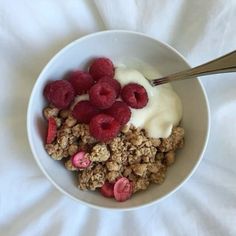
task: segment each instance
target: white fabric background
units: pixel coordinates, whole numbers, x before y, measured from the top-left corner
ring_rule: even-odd
[[[202,80],[208,95],[212,117],[211,133],[209,143],[203,160],[193,177],[177,192],[165,200],[153,206],[129,212],[116,212],[95,210],[79,204],[65,196],[55,189],[41,172],[33,159],[28,143],[26,133],[26,114],[27,104],[32,87],[39,73],[51,57],[60,49],[70,42],[86,34],[106,29],[126,29],[144,32],[165,42],[179,50],[193,66],[221,55],[236,48],[236,0],[230,0],[135,0],[90,0],[86,1],[74,0],[30,0],[0,0],[0,143],[1,147],[0,162],[0,236],[69,235],[96,235],[100,236],[119,235],[150,236],[155,235],[232,235],[236,235],[236,132],[236,74],[212,76]]]

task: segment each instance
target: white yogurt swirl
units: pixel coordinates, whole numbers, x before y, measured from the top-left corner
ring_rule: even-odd
[[[152,87],[142,74],[138,71],[134,69],[127,68],[122,66],[123,67],[117,67],[115,71],[115,78],[120,82],[122,87],[129,83],[137,83],[143,86],[146,90],[148,94],[149,100],[145,108],[139,109],[131,109],[132,114],[129,123],[131,123],[136,127],[140,127],[145,129],[150,137],[159,138],[167,138],[171,133],[174,126],[178,125],[182,117],[182,104],[180,99],[172,88],[170,84],[163,85],[155,87]]]

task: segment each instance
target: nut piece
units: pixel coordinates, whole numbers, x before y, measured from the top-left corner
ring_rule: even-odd
[[[165,162],[167,166],[168,166],[172,165],[175,161],[175,152],[173,151],[171,151],[165,154]]]
[[[106,176],[106,179],[110,182],[114,182],[120,175],[121,174],[117,171],[110,171],[112,172],[108,172]]]
[[[139,176],[143,176],[142,177],[146,175],[147,169],[147,164],[135,164],[131,166],[132,169],[135,174]]]
[[[151,140],[152,144],[154,147],[158,147],[161,143],[161,140],[158,138],[152,138]]]
[[[121,130],[121,132],[125,134],[129,131],[130,127],[130,125],[126,124]]]
[[[108,161],[107,163],[106,161],[106,166],[109,171],[119,171],[121,167],[121,165],[120,165],[116,162],[112,161]]]
[[[128,157],[128,161],[130,165],[135,164],[137,164],[141,162],[141,156],[135,155],[129,155]]]
[[[142,156],[146,156],[150,158],[153,157],[155,157],[157,150],[155,147],[151,146],[152,147],[143,147],[139,150]]]
[[[57,127],[58,129],[62,124],[62,120],[60,118],[56,117],[55,118],[55,119]]]
[[[146,187],[148,187],[150,182],[149,183],[148,179],[144,178],[138,178],[137,180],[133,182],[133,193],[134,193],[140,190],[144,190],[148,188]]]
[[[45,118],[48,119],[51,117],[57,117],[58,113],[59,113],[59,109],[55,107],[46,107],[45,109],[44,107],[43,113]]]
[[[133,135],[131,139],[130,137],[130,142],[135,146],[140,146],[143,142],[143,138],[140,134],[140,136]]]
[[[77,121],[74,117],[70,116],[69,116],[68,117],[65,121],[65,125],[68,127],[73,127],[77,122]]]
[[[92,149],[90,156],[90,160],[93,161],[102,162],[108,160],[110,156],[110,153],[105,144],[96,144]]]
[[[142,161],[145,163],[154,163],[155,161],[155,156],[142,156]]]
[[[161,169],[162,167],[163,169],[163,164],[159,161],[158,161],[154,163],[149,163],[147,167],[147,170],[151,173],[158,173]]]
[[[67,147],[69,138],[67,134],[66,136],[61,136],[57,138],[57,142],[60,146],[63,150],[64,149]]]

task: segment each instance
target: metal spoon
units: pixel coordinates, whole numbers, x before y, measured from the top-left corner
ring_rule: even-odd
[[[208,75],[213,74],[223,73],[232,72],[236,72],[236,50],[234,51],[216,59],[206,63],[190,69],[179,72],[160,78],[152,80],[148,80],[152,86],[156,86],[162,84],[174,81],[179,80],[189,79],[195,77]]]

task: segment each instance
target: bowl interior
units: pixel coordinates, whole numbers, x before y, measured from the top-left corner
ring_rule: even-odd
[[[42,110],[46,103],[42,94],[45,84],[50,80],[60,79],[65,73],[72,69],[78,68],[85,69],[88,65],[88,61],[94,57],[105,56],[112,59],[115,64],[131,60],[137,58],[149,65],[158,69],[162,75],[190,67],[176,51],[158,41],[141,34],[122,31],[108,31],[98,33],[84,37],[72,43],[58,53],[49,63],[40,75],[36,82],[32,92],[28,110],[27,124],[29,141],[36,160],[42,170],[51,181],[63,192],[75,199],[94,206],[100,207],[120,209],[129,209],[149,204],[162,198],[177,189],[183,181],[187,179],[198,164],[205,146],[208,134],[208,110],[206,98],[203,90],[198,80],[194,79],[187,81],[182,81],[173,83],[174,88],[182,100],[184,110],[182,124],[186,131],[185,142],[185,147],[178,152],[176,164],[169,168],[165,182],[161,185],[151,185],[147,190],[134,195],[131,199],[123,203],[119,203],[112,199],[108,199],[101,196],[98,192],[80,191],[76,186],[76,181],[73,174],[65,169],[60,162],[55,161],[50,158],[44,149],[44,143],[46,128],[46,124],[42,115]]]

